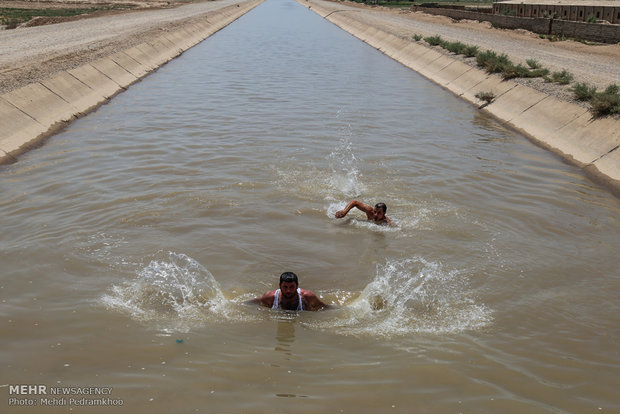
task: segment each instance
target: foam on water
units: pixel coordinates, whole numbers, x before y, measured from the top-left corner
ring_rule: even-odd
[[[440,264],[429,262],[420,257],[402,260],[391,260],[378,266],[375,278],[370,282],[356,299],[335,313],[333,320],[322,320],[311,324],[320,329],[333,330],[346,335],[366,335],[386,337],[399,336],[414,333],[429,333],[436,334],[451,333],[479,329],[492,323],[492,312],[484,305],[476,302],[475,295],[469,291],[467,278],[455,270],[444,269]]]

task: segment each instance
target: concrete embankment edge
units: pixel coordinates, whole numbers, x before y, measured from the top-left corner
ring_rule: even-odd
[[[17,156],[38,145],[45,139],[70,122],[90,112],[132,84],[232,22],[264,1],[262,0],[249,0],[207,13],[199,21],[172,31],[166,32],[157,38],[71,70],[60,72],[48,79],[28,85],[0,96],[0,164],[15,161]]]
[[[616,195],[620,195],[620,121],[613,118],[594,118],[588,109],[568,102],[560,101],[553,97],[511,81],[503,81],[500,76],[492,75],[415,41],[401,38],[377,27],[373,27],[356,19],[359,12],[323,8],[315,2],[297,0],[301,4],[392,58],[497,118],[502,123],[521,132],[537,144],[559,155],[566,160],[578,166],[594,180],[610,188]],[[496,97],[489,105],[474,96],[480,92],[492,92]]]

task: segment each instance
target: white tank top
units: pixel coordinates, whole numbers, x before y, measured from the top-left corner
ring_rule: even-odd
[[[281,290],[277,289],[274,296],[274,300],[273,304],[272,309],[279,309],[279,300],[281,292]],[[298,306],[296,310],[300,311],[303,310],[302,298],[301,297],[300,288],[297,289],[297,290],[299,301]]]

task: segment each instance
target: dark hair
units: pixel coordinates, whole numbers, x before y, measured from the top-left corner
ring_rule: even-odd
[[[298,286],[298,278],[296,274],[292,272],[285,272],[281,274],[279,283],[281,284],[284,282],[293,282],[297,284]]]
[[[383,203],[377,203],[375,206],[375,208],[380,208],[382,209],[384,214],[385,214],[387,210],[387,206]]]

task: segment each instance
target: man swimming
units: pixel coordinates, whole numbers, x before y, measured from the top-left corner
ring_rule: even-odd
[[[292,272],[285,272],[280,276],[279,289],[265,293],[263,296],[251,300],[246,303],[258,303],[263,306],[272,308],[272,309],[317,311],[329,307],[324,303],[312,292],[298,287],[298,278],[296,274]]]
[[[392,225],[391,221],[385,214],[387,210],[387,206],[383,203],[377,203],[374,208],[371,206],[363,203],[356,200],[352,200],[343,210],[336,211],[335,216],[337,218],[342,218],[346,216],[350,210],[354,207],[366,213],[367,219],[373,221],[377,224],[383,224]]]

